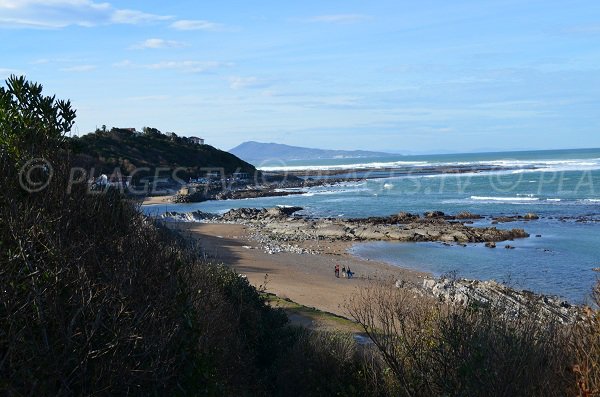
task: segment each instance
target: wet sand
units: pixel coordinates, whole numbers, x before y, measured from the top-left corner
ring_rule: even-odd
[[[379,279],[391,282],[401,279],[420,284],[426,273],[400,268],[383,263],[358,259],[347,253],[353,243],[343,242],[309,241],[303,244],[304,248],[319,248],[323,254],[265,253],[256,242],[249,238],[248,226],[233,224],[187,223],[169,223],[168,226],[179,231],[183,234],[197,240],[207,256],[214,261],[221,262],[235,269],[238,273],[246,275],[251,284],[257,287],[264,285],[266,274],[266,291],[275,294],[281,298],[286,298],[303,305],[344,316],[348,315],[344,307],[345,302],[355,293],[357,287],[366,285],[370,280]],[[351,268],[355,274],[353,279],[336,278],[334,274],[334,264]]]

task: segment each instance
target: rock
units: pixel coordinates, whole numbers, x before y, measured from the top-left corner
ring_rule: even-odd
[[[591,271],[600,272],[600,267],[596,267],[591,269],[593,270]]]
[[[401,212],[396,215],[391,217],[397,222],[395,223],[405,223],[412,222],[420,218],[418,214],[413,214],[405,212]]]
[[[535,237],[539,238],[543,236],[541,234],[537,234]]]
[[[491,248],[496,248],[496,243],[492,241],[490,242],[486,242],[485,245],[486,247]]]
[[[440,211],[429,211],[424,213],[425,218],[430,218],[428,219],[435,218],[440,218],[445,216],[444,212]]]
[[[515,247],[510,245],[505,245],[505,248],[508,249],[515,249]]]
[[[469,305],[475,302],[502,310],[507,315],[515,318],[532,313],[543,316],[549,319],[557,319],[563,323],[573,323],[581,314],[581,308],[570,304],[559,297],[536,294],[529,291],[513,289],[505,285],[492,281],[487,281],[447,278],[439,279],[423,279],[422,291],[430,294],[444,302],[461,305]]]
[[[524,215],[506,216],[492,217],[494,218],[492,218],[494,222],[503,223],[519,221],[526,220],[535,220],[540,219],[538,215],[534,213],[528,213]]]
[[[269,208],[266,213],[267,216],[277,218],[287,217],[291,215],[296,212],[300,211],[304,208],[295,206],[291,206],[289,207],[277,207]]]
[[[529,234],[525,232],[525,230],[521,228],[514,228],[509,231],[509,232],[512,237],[511,239],[514,238],[525,238],[529,237]]]
[[[454,217],[457,219],[481,219],[482,217],[481,215],[475,214],[472,213],[467,211],[464,211],[459,213]]]
[[[382,217],[361,219],[323,218],[315,219],[294,215],[302,207],[276,207],[267,209],[246,208],[232,209],[219,217],[212,215],[211,221],[246,224],[258,233],[265,232],[277,238],[281,238],[287,241],[297,241],[327,239],[344,241],[353,240],[400,241],[436,241],[461,244],[489,242],[488,246],[495,246],[495,243],[530,236],[522,229],[499,229],[495,227],[471,227],[461,222],[451,221],[443,216],[441,211],[429,212],[429,218],[421,218],[417,215],[406,213],[401,213],[387,217]],[[207,217],[201,213],[188,213],[183,215],[178,215],[179,218],[188,217],[195,219]]]
[[[317,236],[322,238],[337,239],[344,239],[347,235],[346,231],[343,227],[335,225],[326,225],[322,227],[317,227],[316,234]]]
[[[191,222],[212,221],[216,219],[219,215],[209,213],[205,213],[201,211],[187,212],[181,213],[168,211],[159,216],[161,219],[168,222]]]
[[[364,227],[365,228],[361,228],[355,229],[353,234],[358,238],[364,240],[378,240],[385,239],[385,235],[378,230],[377,229]]]

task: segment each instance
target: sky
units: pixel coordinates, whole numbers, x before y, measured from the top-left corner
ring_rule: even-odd
[[[83,135],[102,125],[142,129],[145,125],[186,136],[202,136],[208,144],[227,150],[247,140],[334,149],[359,149],[406,153],[459,152],[600,147],[600,1],[508,0],[431,1],[377,0],[230,1],[0,0],[0,80],[17,73],[42,84],[46,93],[71,100],[77,111],[76,134]]]

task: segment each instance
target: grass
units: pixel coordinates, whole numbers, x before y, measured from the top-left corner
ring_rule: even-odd
[[[329,312],[320,310],[313,307],[303,305],[293,301],[288,298],[283,298],[271,293],[264,293],[263,297],[268,305],[274,308],[282,309],[288,316],[292,324],[315,330],[335,331],[356,333],[362,332],[362,328],[355,322],[342,316]]]

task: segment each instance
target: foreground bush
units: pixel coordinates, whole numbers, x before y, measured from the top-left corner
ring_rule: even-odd
[[[572,346],[575,356],[575,364],[573,369],[576,376],[579,395],[584,397],[593,396],[600,396],[600,311],[596,310],[588,309],[585,318],[574,327],[574,332]],[[593,302],[597,309],[600,308],[600,282],[598,282],[593,293]]]
[[[0,91],[0,395],[275,395],[280,390],[299,395],[320,395],[323,390],[336,394],[362,394],[367,388],[355,372],[361,366],[337,351],[320,350],[338,343],[319,345],[314,336],[288,327],[285,314],[267,306],[257,291],[248,282],[226,267],[203,262],[199,250],[143,217],[136,207],[117,192],[90,194],[85,183],[71,184],[71,161],[64,139],[76,117],[68,102],[42,96],[42,87],[13,76]],[[308,368],[328,368],[337,379],[312,378],[307,383],[304,368],[289,360],[300,357]]]
[[[377,347],[401,387],[403,395],[412,396],[444,395],[449,396],[561,396],[575,394],[574,381],[570,367],[573,358],[568,346],[570,340],[569,329],[553,321],[534,315],[511,318],[490,308],[448,306],[421,296],[415,296],[414,292],[385,285],[374,285],[359,292],[347,308],[355,320],[362,325]]]
[[[75,115],[69,103],[41,95],[41,86],[27,82],[21,78],[11,78],[0,93],[0,311],[0,387],[10,394],[44,395],[65,394],[91,394],[98,391],[118,393],[155,392],[171,387],[177,382],[187,329],[184,318],[186,308],[181,302],[184,291],[180,281],[181,253],[172,239],[145,220],[131,204],[121,199],[118,194],[90,195],[85,185],[68,186],[70,165],[64,144]],[[25,169],[33,157],[43,159],[43,166]]]

